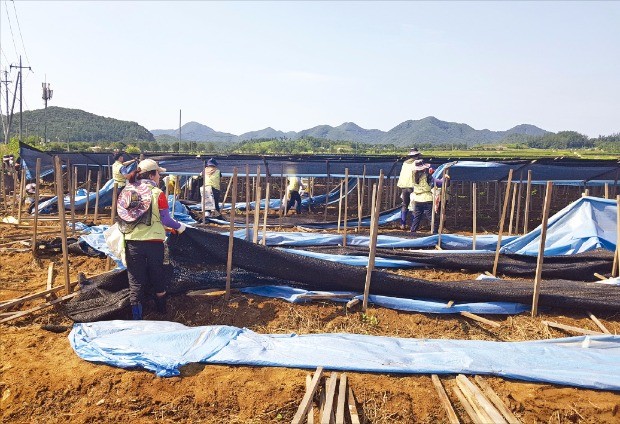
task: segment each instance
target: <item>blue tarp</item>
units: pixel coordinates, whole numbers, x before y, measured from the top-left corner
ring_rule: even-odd
[[[473,340],[422,339],[384,337],[342,333],[297,335],[293,334],[259,334],[247,329],[228,326],[187,327],[179,323],[156,321],[108,321],[102,322],[75,324],[69,336],[70,344],[78,356],[86,360],[126,368],[141,367],[164,377],[178,375],[181,366],[191,363],[260,366],[271,366],[314,369],[320,366],[330,370],[366,372],[414,374],[460,374],[493,375],[522,380],[597,389],[620,390],[620,335],[585,336],[526,342],[500,342]]]
[[[386,308],[411,312],[433,313],[440,314],[457,314],[461,312],[469,312],[479,314],[516,314],[530,310],[529,306],[517,303],[499,302],[454,303],[450,308],[445,302],[433,300],[427,300],[409,299],[385,296],[369,295],[369,303]],[[339,292],[311,291],[285,286],[258,286],[239,289],[243,292],[265,297],[278,298],[294,303],[302,303],[312,300],[303,297],[309,295],[339,296],[329,299],[338,302],[347,302],[354,298],[363,300],[363,295],[352,292]],[[349,295],[349,298],[342,298],[341,295]]]
[[[545,255],[549,256],[558,255],[569,255],[584,252],[601,248],[615,252],[617,241],[616,227],[617,213],[617,203],[613,200],[591,197],[583,197],[569,205],[551,217],[548,222],[545,246]],[[529,255],[537,255],[540,243],[541,225],[532,231],[514,240],[503,247],[501,252]]]
[[[99,207],[101,208],[112,205],[114,181],[112,178],[102,186],[99,191]],[[75,210],[85,210],[87,194],[86,190],[80,189],[76,191],[74,203]],[[52,198],[39,204],[39,212],[44,214],[51,213],[51,209],[57,204],[57,196]],[[92,192],[88,194],[89,202],[89,207],[94,211],[96,199],[96,192]],[[70,209],[70,196],[64,196],[64,205],[66,210]]]

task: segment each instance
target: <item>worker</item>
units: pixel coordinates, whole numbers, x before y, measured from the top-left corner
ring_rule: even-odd
[[[114,183],[116,183],[118,188],[119,194],[126,184],[127,176],[131,170],[127,167],[133,163],[137,161],[134,159],[124,162],[124,156],[123,152],[119,152],[114,155],[114,162],[112,166],[112,172]]]
[[[410,207],[413,211],[413,217],[411,227],[411,233],[417,232],[423,215],[428,219],[430,224],[432,221],[432,210],[434,203],[434,198],[433,191],[435,187],[441,187],[448,177],[441,179],[435,178],[430,164],[425,164],[422,159],[415,159],[413,169],[413,203]],[[439,225],[439,219],[435,219],[434,226],[432,230],[433,235],[437,233]]]
[[[209,186],[213,197],[214,207],[216,212],[215,217],[217,219],[221,219],[223,218],[220,211],[220,207],[219,203],[220,197],[221,172],[218,167],[218,163],[215,158],[210,158],[207,162],[204,171],[204,184],[200,191],[202,196],[203,192],[206,194],[207,189]]]
[[[166,313],[166,285],[161,276],[165,274],[163,269],[164,253],[165,227],[170,228],[180,234],[185,231],[186,226],[170,217],[168,202],[164,192],[158,187],[160,182],[160,173],[166,170],[158,166],[157,162],[151,159],[145,159],[140,162],[136,170],[128,174],[128,182],[118,199],[117,206],[119,228],[125,235],[125,253],[130,293],[130,301],[132,309],[132,318],[138,320],[142,319],[142,306],[145,290],[153,291],[155,295],[155,302],[156,310],[160,313]]]
[[[286,202],[285,213],[286,215],[291,207],[295,205],[296,214],[301,214],[301,201],[300,190],[304,190],[305,188],[300,178],[294,175],[288,176],[287,197],[288,201]]]
[[[416,148],[412,148],[409,152],[402,166],[397,185],[401,190],[401,198],[402,202],[401,206],[400,227],[403,231],[406,228],[408,215],[409,211],[410,197],[413,190],[414,183],[413,182],[414,162],[421,158],[421,153]]]
[[[163,181],[164,185],[163,186],[166,193],[175,195],[175,196],[180,194],[181,190],[180,191],[179,179],[178,175],[169,174],[163,177]]]

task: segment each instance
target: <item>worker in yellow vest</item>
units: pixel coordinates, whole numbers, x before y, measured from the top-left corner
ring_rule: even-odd
[[[291,207],[295,205],[296,214],[301,214],[301,201],[300,190],[305,188],[300,178],[294,175],[288,176],[287,197],[288,201],[286,202],[285,213],[286,215]]]
[[[128,166],[136,161],[136,158],[128,161],[124,161],[124,152],[119,152],[114,155],[114,162],[112,166],[112,174],[114,182],[118,185],[119,193],[126,184],[127,176],[130,172]]]
[[[142,319],[142,306],[145,290],[149,289],[155,293],[155,305],[158,313],[166,313],[166,282],[161,276],[165,274],[163,269],[164,253],[164,241],[166,237],[166,227],[170,228],[180,234],[185,231],[186,226],[170,217],[168,202],[164,192],[159,188],[160,178],[160,172],[165,172],[165,168],[161,168],[153,159],[145,159],[139,163],[137,169],[128,175],[128,183],[120,195],[117,203],[118,221],[119,228],[125,238],[125,253],[133,319]]]
[[[223,218],[220,211],[220,207],[219,203],[220,199],[221,172],[218,167],[218,163],[215,158],[211,158],[207,161],[204,173],[204,187],[210,187],[212,194],[216,213],[215,216],[216,219],[221,219]],[[201,186],[201,196],[204,191]]]
[[[402,166],[397,185],[401,190],[401,201],[402,199],[400,222],[400,228],[405,230],[407,223],[407,219],[409,210],[410,198],[414,184],[413,176],[414,172],[414,162],[421,158],[421,153],[415,148],[410,150]]]

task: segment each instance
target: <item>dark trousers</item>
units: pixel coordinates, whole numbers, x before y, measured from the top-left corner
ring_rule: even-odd
[[[215,208],[218,213],[218,216],[220,213],[220,207],[219,203],[220,195],[220,190],[212,188],[212,192],[215,205]]]
[[[126,242],[126,257],[130,294],[130,301],[133,306],[142,302],[144,292],[147,288],[155,293],[163,293],[166,289],[166,282],[164,279],[164,270],[163,266],[164,256],[164,243],[152,241],[127,241]]]
[[[401,209],[401,215],[400,219],[401,223],[401,227],[406,225],[407,218],[409,211],[410,197],[413,190],[410,188],[403,188],[401,192],[401,198],[402,202]]]
[[[429,202],[416,202],[414,206],[413,217],[411,228],[411,232],[416,232],[418,229],[423,215],[427,218],[430,224],[432,221],[432,215],[433,201]],[[439,225],[438,218],[436,215],[435,224],[433,230],[433,234],[437,233]]]
[[[296,202],[296,212],[297,214],[301,214],[301,197],[298,191],[290,191],[289,194],[290,198],[287,204],[285,211],[285,214]]]

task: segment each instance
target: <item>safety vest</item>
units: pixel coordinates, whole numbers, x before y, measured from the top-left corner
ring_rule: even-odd
[[[161,220],[158,204],[158,199],[163,190],[153,186],[151,189],[152,196],[151,205],[151,211],[152,217],[150,226],[141,223],[137,225],[133,231],[125,235],[125,239],[133,241],[165,240],[165,230]]]
[[[423,173],[419,180],[419,183],[416,184],[414,179],[413,192],[413,200],[416,202],[433,202],[433,196],[431,190],[431,186],[427,179],[427,174]]]
[[[218,169],[213,172],[214,173],[208,174],[205,168],[205,183],[204,181],[205,186],[211,186],[212,188],[213,189],[220,190],[221,176],[221,171]]]
[[[297,177],[289,177],[288,191],[299,191],[300,187],[300,179]]]
[[[121,173],[121,169],[123,168],[123,164],[119,161],[115,161],[112,166],[112,170],[113,178],[114,182],[117,183],[118,187],[124,187],[126,183],[126,179],[124,175]]]
[[[413,176],[415,159],[408,159],[403,163],[397,184],[398,188],[412,188],[414,185],[414,181]]]

